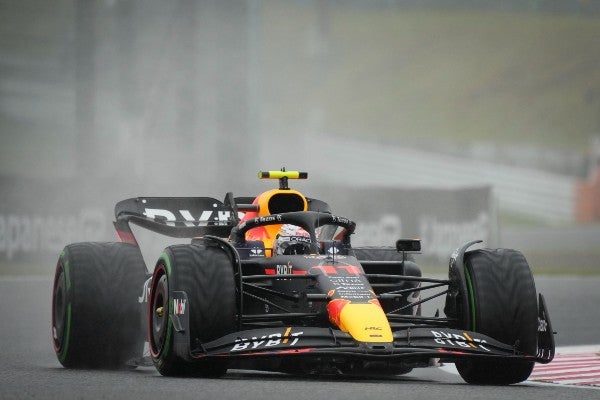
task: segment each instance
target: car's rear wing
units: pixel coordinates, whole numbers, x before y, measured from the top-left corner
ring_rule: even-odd
[[[244,212],[251,211],[258,211],[258,206],[251,203],[254,197],[233,197],[233,193],[227,193],[224,202],[210,197],[139,197],[127,199],[117,203],[115,207],[115,219],[114,226],[121,241],[138,245],[129,223],[134,224],[157,233],[176,238],[191,238],[206,235],[211,235],[221,237],[227,237],[233,227],[237,225]],[[327,204],[319,200],[313,199],[308,199],[309,209],[327,212],[329,208]]]
[[[123,200],[115,205],[115,228],[121,240],[128,243],[137,244],[130,227],[130,222],[157,233],[173,237],[188,238],[205,235],[212,235],[222,237],[228,236],[232,228],[237,224],[238,216],[234,214],[234,206],[209,197],[139,197]]]

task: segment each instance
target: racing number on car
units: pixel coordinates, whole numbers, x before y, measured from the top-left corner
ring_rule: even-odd
[[[356,266],[350,265],[328,266],[330,265],[318,265],[320,266],[315,266],[310,269],[317,269],[322,271],[326,275],[336,275],[344,272],[350,275],[358,275],[362,272],[360,268]]]

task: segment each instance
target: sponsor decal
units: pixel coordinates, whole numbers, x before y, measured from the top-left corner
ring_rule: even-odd
[[[182,315],[185,313],[186,305],[186,299],[175,299],[173,300],[174,308],[174,314],[177,315]]]
[[[273,215],[269,216],[265,216],[257,218],[254,219],[254,223],[258,224],[272,222],[280,222],[282,219],[281,215]]]
[[[539,317],[538,318],[538,332],[547,332],[548,326],[548,324],[546,320]]]
[[[231,221],[231,211],[211,210],[205,210],[201,212],[199,216],[193,216],[189,210],[178,210],[179,215],[183,218],[183,221],[177,218],[175,214],[171,211],[163,209],[145,208],[144,213],[143,213],[146,217],[154,219],[163,219],[169,225],[174,225],[176,221],[179,222],[183,222],[187,226],[194,226],[205,225],[209,222],[223,223],[225,224]]]
[[[333,216],[331,217],[332,221],[338,223],[342,224],[349,225],[351,221],[348,219],[343,217]]]
[[[152,280],[152,276],[145,281],[143,288],[141,297],[138,297],[138,302],[141,303],[147,303],[148,301],[150,289],[150,285]]]
[[[280,264],[275,266],[275,268],[265,268],[265,275],[286,275],[290,274],[299,275],[303,275],[307,274],[307,271],[299,269],[295,269],[289,261],[286,265]]]
[[[294,275],[306,275],[308,272],[304,270],[294,269],[292,271],[293,276]],[[265,269],[265,274],[268,275],[278,275],[276,271],[276,269]]]
[[[292,332],[292,327],[287,327],[283,333],[279,332],[264,335],[260,337],[240,338],[236,339],[235,343],[230,352],[265,349],[284,346],[295,346],[300,341],[300,337],[303,335],[303,331],[297,332]]]
[[[375,297],[367,283],[359,276],[330,276],[329,279],[331,283],[335,288],[336,297],[351,300],[358,303],[367,302]]]
[[[455,347],[478,349],[481,349],[487,352],[491,352],[483,344],[487,343],[485,340],[476,338],[471,338],[467,332],[463,332],[462,335],[451,332],[439,331],[431,330],[435,342],[441,345],[447,346],[448,345]]]
[[[304,236],[291,236],[279,235],[278,237],[278,241],[283,242],[290,242],[307,243],[311,244],[311,240],[310,237]]]
[[[276,265],[276,274],[279,275],[292,274],[293,272],[293,268],[289,261],[287,265]]]
[[[284,236],[301,236],[305,237],[310,238],[310,236],[308,232],[302,228],[298,226],[291,224],[284,224],[280,229],[278,233],[279,235]]]
[[[250,249],[249,256],[252,257],[264,257],[264,249],[263,249],[259,247],[255,247]]]
[[[330,258],[330,256],[328,255],[303,255],[304,258],[309,259],[315,259],[324,260]],[[339,255],[341,256],[335,256],[336,260],[344,259],[347,257],[345,256]]]

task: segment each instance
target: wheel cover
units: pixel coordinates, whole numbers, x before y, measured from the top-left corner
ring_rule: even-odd
[[[169,307],[168,300],[168,283],[167,276],[164,269],[160,269],[156,272],[154,281],[157,282],[152,286],[151,299],[149,313],[149,324],[150,344],[151,352],[154,357],[158,356],[162,351],[165,344],[168,328]]]

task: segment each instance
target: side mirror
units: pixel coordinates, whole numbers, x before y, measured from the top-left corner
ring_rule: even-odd
[[[399,239],[396,243],[396,248],[398,252],[417,252],[421,251],[421,244],[420,239]]]

